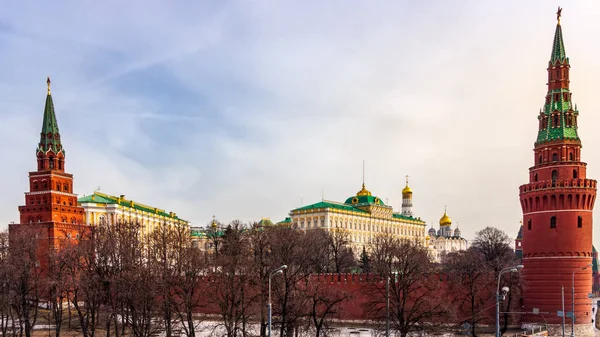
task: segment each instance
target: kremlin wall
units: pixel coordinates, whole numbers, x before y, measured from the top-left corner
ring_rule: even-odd
[[[575,280],[575,309],[577,332],[586,335],[593,333],[591,329],[592,313],[587,297],[592,290],[592,270],[583,268],[593,262],[592,241],[593,218],[592,213],[595,201],[597,181],[586,177],[586,163],[582,162],[582,143],[577,132],[579,112],[573,102],[569,86],[570,63],[565,51],[559,16],[556,28],[548,69],[548,90],[543,108],[538,115],[539,127],[534,147],[534,164],[529,169],[529,182],[518,188],[523,215],[523,226],[517,240],[517,247],[522,255],[524,284],[523,297],[516,309],[525,313],[521,319],[524,326],[540,324],[558,325],[560,319],[554,315],[542,316],[535,312],[554,312],[561,306],[560,285],[570,284],[572,274]],[[23,228],[33,228],[42,245],[39,253],[43,270],[50,250],[57,249],[59,240],[78,235],[85,226],[124,221],[140,221],[147,232],[151,232],[159,222],[165,221],[174,226],[189,226],[188,222],[180,218],[174,213],[118,197],[97,192],[78,200],[74,190],[73,175],[66,172],[66,157],[60,135],[48,79],[48,89],[43,117],[43,124],[35,154],[38,169],[29,173],[29,191],[25,193],[25,204],[19,207],[20,224],[11,224],[8,229],[12,234]],[[281,223],[301,230],[342,228],[350,232],[352,244],[356,252],[367,246],[377,233],[390,233],[398,238],[415,240],[429,249],[434,260],[438,261],[443,253],[467,249],[467,241],[462,237],[458,228],[452,230],[450,217],[445,211],[438,231],[432,228],[426,233],[426,223],[414,215],[412,209],[412,191],[406,180],[401,213],[395,211],[363,186],[359,191],[344,202],[322,201],[290,211],[290,218]],[[372,282],[374,276],[366,274],[329,274],[312,276],[312,281],[351,294],[352,301],[345,301],[335,315],[339,320],[364,320],[367,315],[364,308],[369,299],[364,290],[367,285],[378,284],[383,287],[383,282]],[[442,284],[440,296],[451,298],[447,289],[448,275],[432,275]],[[483,320],[490,325],[493,321],[493,307]],[[201,239],[202,234],[196,231],[194,235]],[[208,313],[212,311],[208,305],[204,310]],[[464,317],[460,310],[455,317]]]

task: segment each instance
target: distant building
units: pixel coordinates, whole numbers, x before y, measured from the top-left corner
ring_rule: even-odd
[[[439,222],[440,228],[436,231],[432,226],[429,230],[427,238],[428,247],[430,251],[431,256],[434,261],[439,262],[442,256],[447,253],[464,250],[468,249],[468,243],[466,239],[461,236],[460,228],[452,229],[452,219],[447,215],[447,211],[446,209],[443,215]]]
[[[173,212],[166,212],[165,210],[139,203],[132,200],[127,200],[124,195],[114,196],[95,191],[92,195],[84,196],[78,200],[79,205],[85,210],[85,224],[96,225],[105,223],[136,222],[141,224],[143,233],[148,234],[162,224],[169,226],[182,226],[189,227],[189,222],[180,218]]]
[[[413,216],[412,203],[412,190],[408,185],[408,178],[403,192],[402,213],[396,213],[391,206],[387,205],[379,198],[366,189],[364,182],[361,190],[354,195],[341,202],[323,200],[319,202],[291,210],[289,218],[279,223],[288,223],[294,228],[305,230],[319,228],[329,231],[336,228],[344,229],[348,231],[352,248],[355,254],[360,253],[364,247],[368,247],[375,236],[379,234],[390,233],[398,238],[414,240],[425,246],[425,222]]]
[[[520,261],[522,260],[523,252],[522,242],[523,234],[523,229],[522,222],[521,220],[520,228],[517,236],[515,240],[515,254],[519,260]]]

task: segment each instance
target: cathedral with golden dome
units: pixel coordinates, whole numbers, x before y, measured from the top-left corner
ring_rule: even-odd
[[[466,239],[461,236],[461,232],[458,226],[453,231],[452,226],[452,221],[447,213],[447,209],[445,209],[444,213],[439,222],[439,228],[437,231],[432,227],[430,228],[426,237],[426,242],[433,260],[439,262],[443,254],[456,251],[465,250],[468,248],[468,243]]]

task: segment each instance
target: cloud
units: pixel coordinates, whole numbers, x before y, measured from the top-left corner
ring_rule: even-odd
[[[541,1],[490,3],[468,1],[457,4],[437,0],[426,5],[409,2],[358,3],[305,1],[181,2],[144,1],[88,3],[77,1],[33,5],[24,0],[0,12],[0,119],[0,136],[7,164],[0,213],[1,222],[16,221],[27,185],[26,171],[34,169],[34,153],[41,123],[47,74],[53,78],[53,94],[70,172],[75,174],[75,191],[90,195],[96,187],[171,211],[202,226],[215,214],[220,220],[255,220],[265,216],[280,221],[293,207],[318,201],[324,192],[326,199],[342,201],[360,189],[362,160],[366,160],[366,187],[399,210],[405,174],[411,176],[417,216],[437,224],[445,206],[468,238],[484,226],[495,225],[516,236],[521,215],[517,186],[526,182],[537,125],[536,115],[545,94],[546,67],[554,29],[554,6]],[[589,177],[600,177],[600,152],[593,150],[600,138],[593,129],[597,123],[594,83],[600,72],[593,56],[599,49],[591,43],[599,33],[595,23],[600,7],[593,3],[576,3],[563,11],[564,37],[572,65],[572,91],[581,111],[580,128]]]

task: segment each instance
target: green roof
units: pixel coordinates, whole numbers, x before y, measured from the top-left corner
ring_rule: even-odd
[[[51,151],[55,154],[57,154],[64,151],[62,147],[58,125],[56,118],[52,97],[50,91],[50,80],[49,77],[47,81],[48,85],[48,92],[45,105],[42,129],[40,136],[40,143],[39,141],[37,152],[45,153]]]
[[[559,22],[556,27],[553,43],[553,46],[551,56],[551,63],[554,65],[557,61],[561,63],[567,60],[562,34],[562,28]]]
[[[378,197],[370,195],[359,195],[361,196],[356,196],[350,197],[346,199],[345,204],[358,205],[374,204],[373,205],[385,206],[385,205]]]
[[[536,145],[542,143],[563,140],[567,140],[580,141],[577,131],[578,128],[576,120],[579,113],[576,106],[573,106],[570,91],[567,84],[566,88],[554,88],[548,91],[548,99],[538,117],[540,124]],[[569,67],[569,60],[566,56],[561,27],[559,23],[556,28],[550,62],[551,67],[561,64],[561,68]],[[569,116],[573,116],[573,120],[569,120]],[[555,125],[555,118],[558,125]]]
[[[351,205],[343,204],[327,201],[322,201],[317,203],[305,206],[293,210],[290,212],[299,211],[303,211],[315,209],[319,209],[330,208],[368,214],[369,212],[353,206]],[[393,213],[392,215],[394,219],[399,219],[413,221],[424,222],[417,218],[411,216],[407,216],[397,213]],[[286,222],[291,222],[291,218],[286,218]],[[379,206],[390,207],[388,206],[384,206],[382,202]]]
[[[181,221],[188,222],[178,217],[177,217],[175,213],[168,213],[161,209],[155,208],[145,205],[137,203],[131,200],[127,200],[119,197],[113,196],[98,192],[94,192],[94,194],[82,197],[77,200],[79,204],[85,203],[108,204],[117,204],[121,206],[126,207],[133,208],[145,212],[157,214],[166,217],[174,219]]]
[[[365,211],[354,207],[349,205],[337,203],[326,201],[322,201],[317,203],[305,206],[292,210],[293,211],[301,211],[314,209],[327,208],[331,208],[349,211],[352,211],[364,213],[369,213]]]

